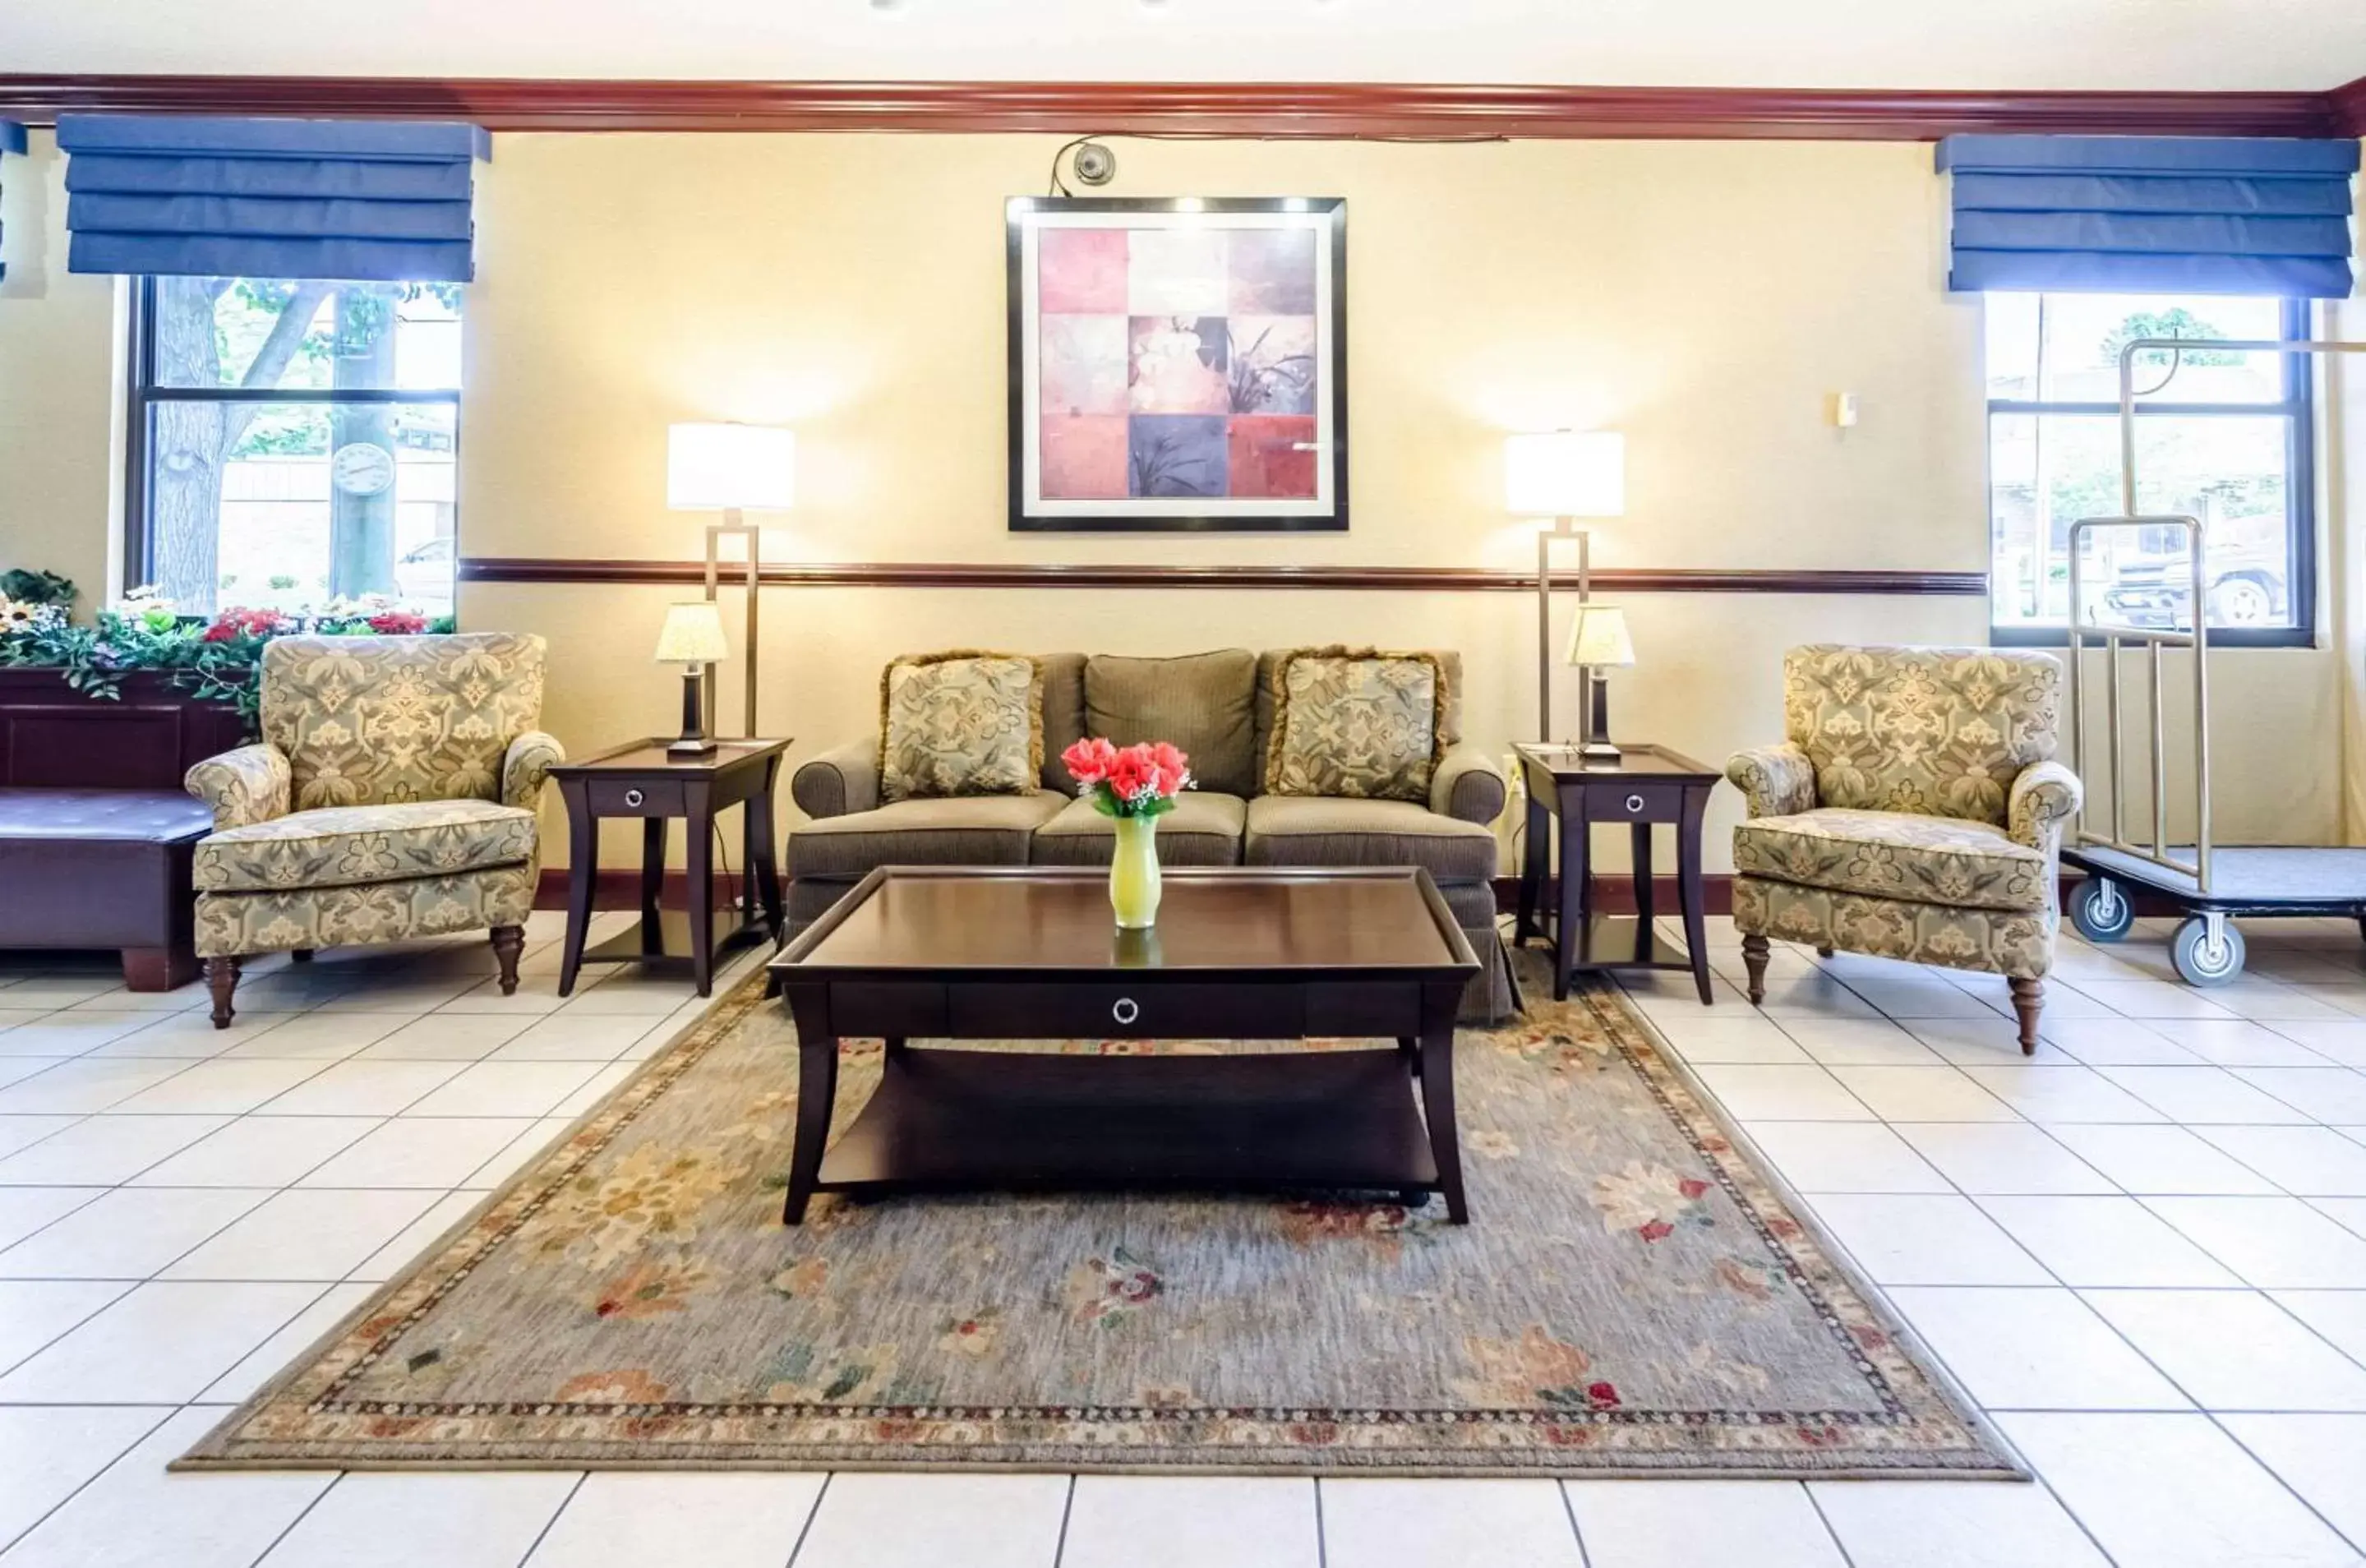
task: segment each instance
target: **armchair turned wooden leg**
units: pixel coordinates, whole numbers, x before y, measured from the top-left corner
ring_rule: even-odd
[[[522,926],[510,925],[490,928],[490,939],[499,967],[499,982],[501,994],[506,997],[515,994],[519,981],[518,965],[524,941],[524,931]]]
[[[1770,956],[1770,944],[1766,936],[1746,933],[1742,939],[1742,955],[1747,974],[1748,998],[1753,1005],[1763,1001],[1764,994],[1764,977]]]
[[[2019,1039],[2024,1055],[2034,1055],[2038,1042],[2039,1022],[2044,998],[2044,987],[2041,978],[2009,978],[2011,999],[2019,1020]]]
[[[213,956],[205,960],[206,976],[212,1001],[210,1020],[215,1030],[228,1029],[233,1018],[232,997],[239,977],[241,961],[233,956]]]
[[[1829,959],[1834,956],[1835,951],[1831,946],[1819,946],[1814,950],[1818,957],[1821,959]]]

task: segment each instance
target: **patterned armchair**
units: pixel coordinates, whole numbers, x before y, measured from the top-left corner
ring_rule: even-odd
[[[538,880],[535,803],[551,767],[565,759],[558,741],[538,730],[546,648],[537,636],[470,634],[394,637],[283,637],[265,647],[261,674],[262,740],[197,764],[185,786],[213,809],[215,830],[194,849],[197,951],[205,959],[216,1028],[227,1028],[242,960],[258,953],[289,950],[299,962],[321,946],[380,942],[473,929],[490,929],[504,996],[514,992],[524,924]]]
[[[2081,784],[2068,768],[2055,761],[2061,668],[2046,655],[1998,649],[1807,646],[1785,658],[1786,743],[1736,754],[1726,772],[1746,797],[1749,819],[1735,829],[1734,919],[1741,932],[1752,1001],[1763,1000],[1770,937],[1916,963],[2000,974],[2009,978],[2024,1053],[2033,1053],[2057,922],[2057,856],[2063,824],[2080,806]]]

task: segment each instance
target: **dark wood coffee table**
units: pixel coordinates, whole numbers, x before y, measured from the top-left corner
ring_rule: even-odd
[[[874,871],[770,964],[799,1031],[800,1100],[783,1223],[800,1224],[813,1193],[946,1190],[1271,1189],[1443,1192],[1453,1223],[1468,1221],[1454,1122],[1452,1060],[1455,1015],[1478,962],[1426,872],[1417,869],[1170,869],[1154,931],[1117,931],[1098,868],[884,868]],[[1396,1040],[1397,1049],[1207,1055],[1077,1055],[907,1047],[908,1039],[1194,1039],[1278,1041],[1336,1036]],[[842,1039],[884,1039],[883,1080],[851,1126],[826,1154]]]

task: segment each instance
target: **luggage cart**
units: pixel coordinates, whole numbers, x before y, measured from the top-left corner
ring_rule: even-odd
[[[2085,672],[2090,640],[2101,637],[2104,661],[2110,818],[2108,833],[2090,830],[2082,808],[2061,859],[2089,874],[2068,901],[2072,925],[2092,942],[2113,942],[2127,935],[2135,916],[2126,890],[2138,888],[2175,905],[2187,915],[2172,936],[2170,958],[2180,976],[2197,987],[2225,984],[2243,972],[2245,940],[2231,921],[2237,917],[2339,917],[2358,919],[2366,935],[2366,848],[2213,845],[2206,573],[2203,525],[2191,517],[2135,514],[2134,359],[2141,351],[2196,349],[2315,355],[2366,352],[2366,343],[2144,338],[2124,345],[2119,363],[2124,516],[2081,519],[2069,530],[2069,691],[2072,765],[2083,779],[2094,776],[2088,769]],[[2186,629],[2144,627],[2090,621],[2080,569],[2086,537],[2105,530],[2150,526],[2185,530],[2191,572]],[[2166,842],[2169,798],[2163,655],[2171,649],[2191,650],[2195,829],[2191,844]],[[2141,649],[2147,677],[2149,841],[2131,840],[2127,827],[2122,663],[2130,644]]]

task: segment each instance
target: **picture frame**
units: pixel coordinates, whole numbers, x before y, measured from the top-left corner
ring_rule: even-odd
[[[1348,526],[1346,203],[1343,197],[1014,197],[1007,204],[1009,529],[1108,533],[1343,531]]]

